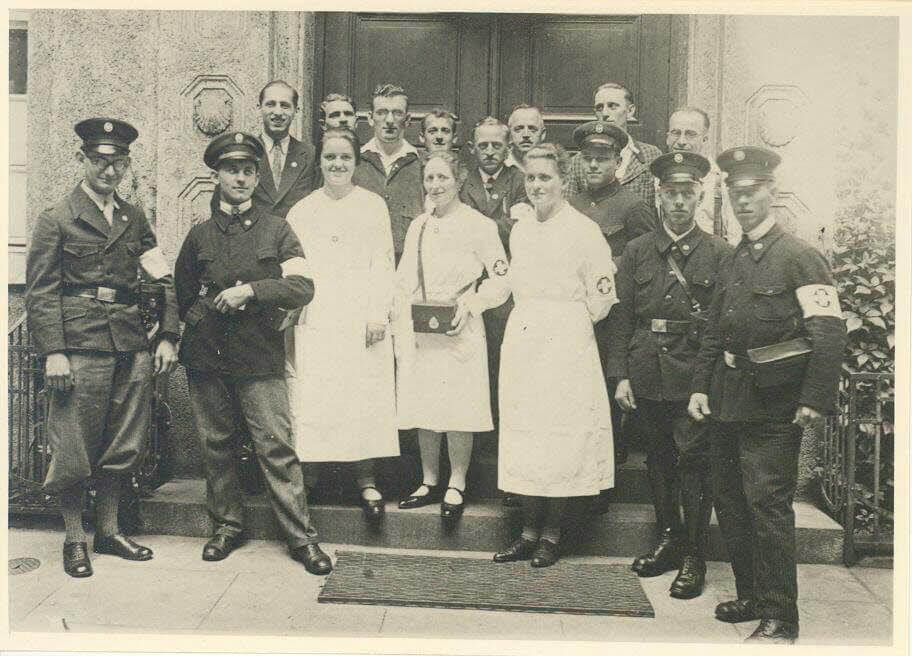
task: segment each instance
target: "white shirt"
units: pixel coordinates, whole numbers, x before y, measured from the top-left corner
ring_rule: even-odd
[[[268,134],[263,133],[262,138],[266,151],[270,167],[272,167],[273,161],[273,149],[277,144],[281,149],[281,157],[282,171],[284,169],[290,143],[290,135],[286,135],[284,138],[277,142],[272,139]]]
[[[640,151],[635,145],[635,143],[632,137],[630,137],[627,144],[621,151],[621,162],[616,172],[616,179],[621,180],[626,174],[627,168],[632,160]]]
[[[511,148],[507,156],[504,161],[504,165],[518,168],[521,171],[525,171],[520,163],[514,156],[513,152]]]
[[[243,213],[250,209],[253,200],[249,199],[236,206],[230,204],[221,199],[219,202],[220,210],[229,215],[231,215],[234,208],[237,207],[239,211],[239,213]]]
[[[114,209],[119,209],[119,205],[114,198],[113,193],[106,196],[101,196],[96,192],[83,180],[81,183],[81,187],[89,197],[96,205],[105,217],[109,225],[113,225],[113,213]]]
[[[692,232],[696,226],[696,222],[690,229],[688,229],[685,233],[678,235],[668,228],[668,227],[663,220],[662,225],[666,232],[674,243],[686,237],[690,232]]]
[[[393,164],[399,159],[411,153],[418,155],[418,150],[405,139],[401,139],[399,147],[392,155],[387,155],[377,142],[376,138],[372,138],[362,147],[361,152],[373,152],[378,155],[388,177]]]
[[[775,220],[772,216],[767,216],[761,223],[746,233],[749,240],[754,241],[758,240],[765,236],[772,228],[776,224]]]

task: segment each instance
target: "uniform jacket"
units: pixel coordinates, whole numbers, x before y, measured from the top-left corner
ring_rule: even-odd
[[[641,235],[652,231],[656,226],[656,219],[654,214],[641,198],[615,181],[597,192],[586,189],[571,197],[569,201],[576,209],[595,221],[600,227],[611,248],[615,263],[618,264],[628,242]]]
[[[353,176],[354,183],[383,197],[389,210],[394,247],[397,262],[401,255],[408,227],[412,220],[424,212],[423,169],[420,158],[415,153],[407,153],[394,162],[388,178],[378,155],[373,152],[362,152],[360,161]]]
[[[269,153],[263,158],[260,168],[260,179],[253,196],[254,203],[258,204],[268,213],[284,218],[292,206],[309,194],[316,186],[319,167],[315,160],[314,147],[291,136],[290,138],[280,185],[277,189],[274,181]],[[218,199],[218,191],[212,197]]]
[[[279,308],[296,308],[305,305],[314,297],[313,281],[298,275],[283,276],[281,264],[291,259],[304,257],[301,245],[291,228],[283,218],[271,215],[255,204],[240,217],[251,222],[249,227],[217,209],[206,222],[192,227],[183,244],[176,265],[175,281],[181,318],[186,322],[180,352],[180,361],[188,368],[230,376],[279,375],[284,373],[284,334],[275,328]],[[234,286],[239,282],[252,284],[256,297],[242,309],[232,314],[222,314],[215,309],[212,300],[221,290]]]
[[[663,227],[637,238],[628,244],[615,278],[619,300],[607,320],[609,341],[606,375],[630,380],[635,397],[661,401],[688,400],[694,361],[700,344],[701,323],[691,317],[692,307],[687,295],[666,261],[669,254],[674,257],[690,288],[690,292],[704,311],[709,309],[722,264],[732,249],[723,239],[705,233],[697,226],[678,242],[674,242]],[[692,322],[687,333],[655,333],[646,324],[653,319],[666,319]]]
[[[510,232],[515,221],[510,220],[510,208],[517,203],[528,202],[524,184],[523,173],[516,167],[504,166],[495,181],[489,198],[486,192],[483,181],[477,167],[472,167],[460,192],[460,198],[463,203],[494,220],[498,227],[499,236],[508,254],[509,238]]]
[[[753,243],[744,237],[723,268],[722,284],[715,294],[695,367],[691,392],[708,393],[712,415],[718,421],[739,421],[790,420],[798,405],[806,405],[826,414],[833,409],[845,341],[845,327],[842,319],[830,316],[813,316],[805,320],[795,292],[800,287],[813,284],[835,286],[828,264],[818,251],[803,241],[787,233],[777,224],[766,235]],[[762,389],[755,386],[748,371],[727,367],[723,357],[724,350],[745,357],[746,350],[788,340],[799,336],[807,336],[812,343],[813,351],[803,378],[791,384]]]
[[[139,282],[140,256],[157,246],[156,238],[142,210],[127,203],[115,193],[117,205],[111,227],[99,208],[79,185],[55,206],[41,213],[34,228],[27,260],[26,306],[30,333],[41,357],[50,353],[77,350],[106,351],[139,351],[147,348],[149,343],[137,305],[109,303],[92,298],[63,296],[65,288],[90,288],[105,287],[136,294]],[[168,275],[156,280],[165,286],[165,304],[160,329],[161,334],[179,335],[179,325],[172,278]]]
[[[640,196],[650,209],[655,208],[655,191],[653,177],[649,167],[652,161],[662,154],[659,148],[645,142],[633,141],[639,152],[631,160],[624,175],[619,181],[622,186]],[[578,152],[571,160],[570,191],[571,195],[586,188],[585,163]]]

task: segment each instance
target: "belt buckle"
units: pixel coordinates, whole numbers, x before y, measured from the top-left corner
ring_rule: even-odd
[[[116,296],[116,290],[112,288],[102,287],[98,287],[96,293],[96,298],[101,301],[109,303],[114,303]]]
[[[724,359],[725,363],[729,368],[736,369],[737,367],[734,354],[724,350]]]
[[[667,333],[667,320],[663,319],[651,319],[651,331],[658,333]]]

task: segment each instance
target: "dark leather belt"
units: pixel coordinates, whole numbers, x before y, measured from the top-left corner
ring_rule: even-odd
[[[105,287],[65,287],[62,292],[63,296],[92,298],[103,302],[116,304],[133,305],[137,303],[136,296],[131,292]]]
[[[691,321],[661,319],[641,319],[639,323],[640,327],[655,333],[684,334],[689,332],[691,325]]]

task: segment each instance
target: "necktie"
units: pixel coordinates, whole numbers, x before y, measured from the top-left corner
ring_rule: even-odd
[[[276,188],[280,187],[283,164],[282,158],[283,152],[281,142],[274,142],[272,150],[272,161],[271,165]]]
[[[484,187],[487,195],[490,198],[496,180],[493,176],[489,176],[484,183]]]

